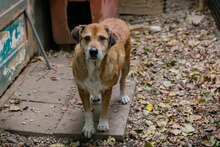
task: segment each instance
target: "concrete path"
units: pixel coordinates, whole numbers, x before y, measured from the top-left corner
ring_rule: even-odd
[[[61,137],[71,137],[76,140],[84,138],[81,132],[84,124],[83,108],[76,89],[73,79],[71,67],[71,58],[67,58],[64,54],[61,54],[57,57],[50,57],[50,61],[53,66],[54,70],[47,70],[45,63],[41,61],[29,64],[28,66],[0,99],[0,105],[2,106],[2,110],[0,110],[0,128],[8,131],[31,135],[55,135]],[[129,112],[130,104],[122,105],[119,102],[119,85],[117,84],[114,88],[110,106],[109,122],[110,126],[110,131],[103,133],[96,132],[93,138],[105,138],[108,136],[112,136],[119,140],[123,139],[126,127],[127,119]],[[97,127],[101,102],[92,103],[95,125]],[[132,98],[134,94],[135,84],[130,77],[127,86],[128,95]]]

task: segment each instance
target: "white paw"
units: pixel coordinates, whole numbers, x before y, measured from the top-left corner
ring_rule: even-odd
[[[101,97],[101,95],[96,95],[98,96],[92,96],[91,99],[92,102],[96,102],[100,101]]]
[[[127,96],[120,96],[121,100],[122,105],[123,104],[126,104],[130,102],[130,98]]]
[[[94,125],[93,120],[93,116],[92,112],[86,112],[84,113],[85,119],[85,124],[83,128],[82,132],[84,132],[84,136],[87,138],[91,138],[94,133],[95,133],[95,129],[93,123]]]
[[[84,132],[84,136],[87,138],[91,138],[94,133],[95,133],[95,129],[93,125],[86,125],[85,123],[85,127],[84,125],[82,132]]]
[[[105,120],[101,119],[100,118],[99,123],[97,127],[97,130],[101,132],[105,132],[109,130],[109,127],[108,120]]]

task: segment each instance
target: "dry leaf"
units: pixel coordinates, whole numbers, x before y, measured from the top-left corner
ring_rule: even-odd
[[[31,108],[31,112],[32,111],[36,113],[39,113],[40,112],[40,108]]]
[[[78,99],[76,103],[78,105],[82,105],[82,103],[81,99]]]
[[[10,106],[9,111],[14,112],[16,112],[21,110],[20,107],[16,106]]]
[[[52,81],[56,81],[60,80],[60,77],[50,77],[50,78]]]

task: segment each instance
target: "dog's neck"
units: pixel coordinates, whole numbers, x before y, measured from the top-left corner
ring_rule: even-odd
[[[87,68],[89,67],[87,66],[93,66],[94,69],[96,69],[100,68],[101,62],[102,61],[90,60],[86,60]]]
[[[101,61],[86,60],[86,64],[89,77],[90,77],[95,74],[100,74],[98,73],[100,70]]]

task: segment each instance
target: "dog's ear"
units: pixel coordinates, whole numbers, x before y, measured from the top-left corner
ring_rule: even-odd
[[[113,45],[115,45],[118,39],[118,36],[114,33],[106,26],[105,27],[105,28],[107,32],[109,35],[109,40],[108,45],[110,49]]]
[[[71,36],[77,41],[78,44],[80,42],[80,38],[82,33],[85,28],[85,25],[78,25],[80,26],[76,26],[71,32]]]

